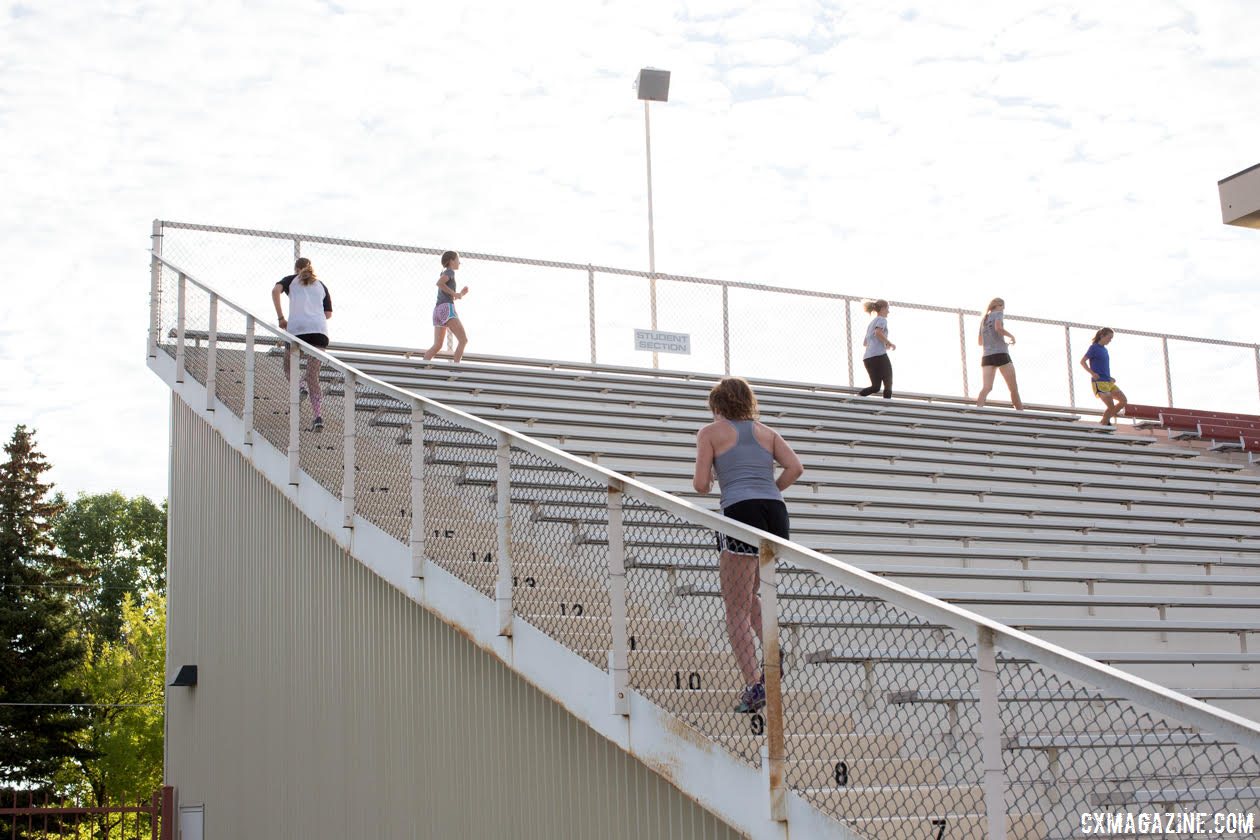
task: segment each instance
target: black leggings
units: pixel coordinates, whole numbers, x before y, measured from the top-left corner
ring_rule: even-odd
[[[862,360],[873,384],[859,392],[861,396],[869,396],[883,388],[883,398],[892,398],[892,366],[889,356],[885,353]]]

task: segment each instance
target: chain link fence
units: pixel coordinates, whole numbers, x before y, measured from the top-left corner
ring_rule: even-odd
[[[203,383],[212,352],[221,407],[235,413],[253,402],[253,416],[245,425],[279,451],[298,457],[302,471],[360,516],[505,608],[504,634],[517,616],[609,674],[611,697],[631,689],[743,763],[765,770],[773,811],[788,789],[870,840],[915,838],[1072,837],[1090,816],[1189,812],[1252,815],[1250,827],[1228,836],[1254,837],[1260,786],[1260,727],[755,530],[412,393],[393,388],[314,350],[303,354],[322,361],[324,430],[310,428],[311,399],[301,401],[302,423],[291,423],[292,384],[283,371],[283,334],[260,326],[251,340],[246,313],[220,298],[217,331],[209,331],[209,290],[164,265],[152,320],[159,332],[153,351],[183,362],[190,378]],[[171,312],[165,301],[183,287],[185,305]]]
[[[656,275],[657,318],[653,324],[648,273],[577,263],[464,252],[458,284],[472,289],[459,307],[473,353],[778,378],[861,387],[866,384],[862,343],[868,321],[858,296],[663,274]],[[433,342],[430,321],[443,249],[353,241],[309,235],[160,222],[162,254],[195,275],[216,277],[216,286],[232,300],[262,302],[299,255],[310,258],[333,296],[335,316],[330,326],[336,340],[423,349]],[[1209,338],[1170,336],[1109,326],[1118,332],[1111,346],[1114,376],[1132,402],[1260,413],[1260,345]],[[893,301],[890,323],[895,390],[973,399],[980,389],[979,311]],[[1034,404],[1092,409],[1099,405],[1079,362],[1099,326],[1040,319],[1014,313],[1005,318],[1019,342],[1011,348],[1023,400]],[[656,353],[636,348],[635,329],[653,329],[690,336],[689,354]],[[1006,388],[1000,379],[991,400],[1006,401]]]

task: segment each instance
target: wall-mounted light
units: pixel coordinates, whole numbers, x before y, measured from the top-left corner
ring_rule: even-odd
[[[198,680],[198,666],[194,665],[183,665],[169,686],[196,687]]]

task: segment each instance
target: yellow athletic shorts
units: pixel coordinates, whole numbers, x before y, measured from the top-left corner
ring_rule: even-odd
[[[1120,390],[1114,381],[1112,382],[1093,380],[1092,383],[1093,391],[1096,396],[1100,396],[1104,394],[1109,394]]]

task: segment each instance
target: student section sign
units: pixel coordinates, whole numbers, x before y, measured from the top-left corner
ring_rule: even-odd
[[[690,334],[676,333],[656,330],[634,329],[634,340],[635,350],[640,351],[683,354],[690,355]]]

